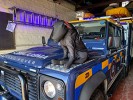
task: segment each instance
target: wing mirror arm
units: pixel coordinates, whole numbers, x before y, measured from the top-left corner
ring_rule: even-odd
[[[42,43],[44,47],[46,44],[45,38],[46,37],[42,36]]]

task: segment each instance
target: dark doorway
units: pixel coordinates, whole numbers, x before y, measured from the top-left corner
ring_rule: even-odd
[[[8,13],[2,12],[0,12],[0,50],[6,50],[11,49],[15,49],[15,40],[14,33],[7,31],[6,28],[7,27],[8,21],[12,21],[13,17],[13,15]]]

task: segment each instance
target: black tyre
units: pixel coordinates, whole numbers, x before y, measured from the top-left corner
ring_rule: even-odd
[[[99,89],[96,89],[92,95],[90,99],[91,100],[106,100],[105,97],[104,93]]]
[[[128,65],[126,69],[126,78],[128,76],[130,69],[130,65]]]
[[[123,65],[123,71],[122,72],[123,78],[126,78],[128,76],[129,70],[129,66],[126,66],[124,63]]]

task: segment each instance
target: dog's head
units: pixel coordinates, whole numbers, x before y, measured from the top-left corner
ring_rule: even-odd
[[[58,42],[59,42],[64,38],[68,31],[72,28],[71,24],[68,23],[62,20],[60,21],[59,21],[54,24],[52,32],[50,37],[53,41]]]

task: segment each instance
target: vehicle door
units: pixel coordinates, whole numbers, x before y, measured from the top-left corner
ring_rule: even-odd
[[[130,53],[132,59],[133,57],[133,31],[132,27],[133,29],[133,25],[132,22],[130,26],[131,32],[130,30],[131,34],[131,41],[130,48],[131,46]]]
[[[115,24],[109,23],[108,30],[108,36],[107,41],[109,42],[107,42],[109,54],[108,59],[109,59],[108,72],[109,73],[107,73],[109,77],[108,78],[108,83],[110,83],[109,85],[111,86],[113,82],[112,81],[116,79],[116,78],[120,72],[121,68],[121,59],[122,51],[122,47],[123,43],[122,45],[123,38],[122,31],[121,27],[116,26]]]

